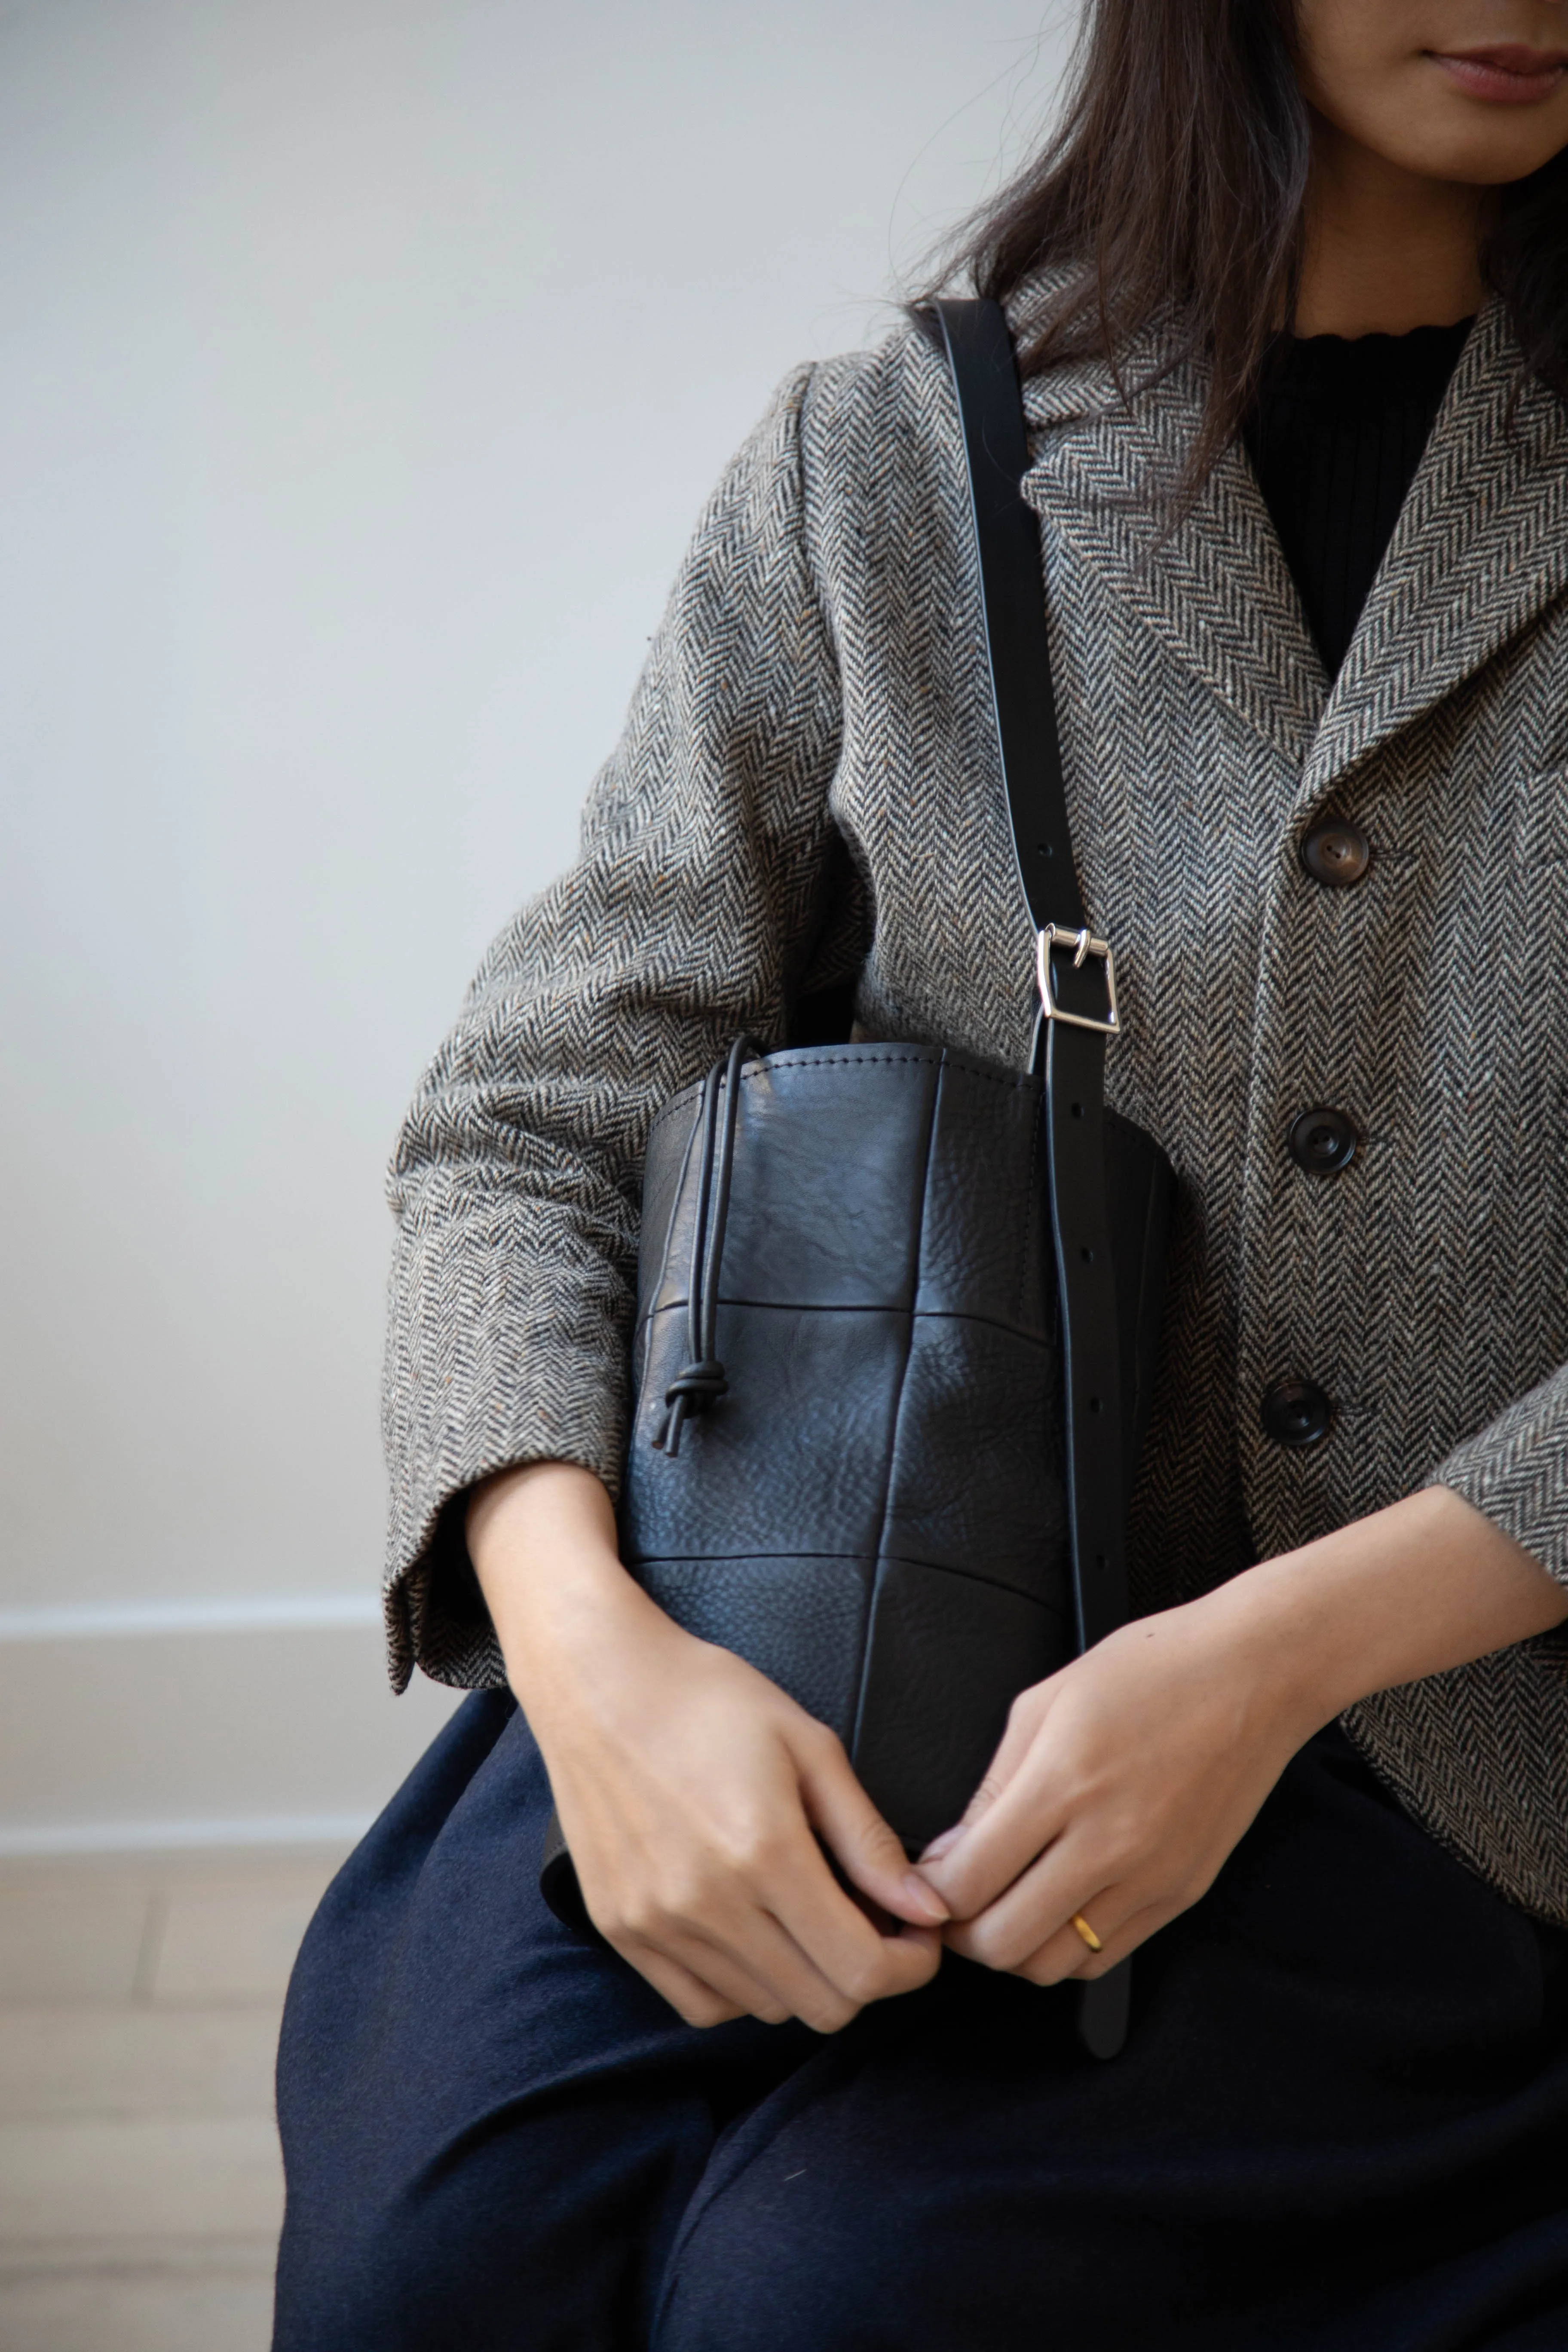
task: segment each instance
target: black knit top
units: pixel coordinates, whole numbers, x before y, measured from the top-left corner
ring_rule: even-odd
[[[1400,336],[1284,338],[1244,438],[1313,633],[1331,677],[1339,669],[1416,468],[1471,321],[1449,327],[1423,327]]]

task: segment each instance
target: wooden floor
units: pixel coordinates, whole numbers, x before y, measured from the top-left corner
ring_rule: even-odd
[[[283,2193],[272,2109],[272,2061],[286,1978],[305,1924],[341,1853],[303,1853],[0,1866],[0,2345],[5,2352],[266,2352],[269,2336],[271,2268]]]

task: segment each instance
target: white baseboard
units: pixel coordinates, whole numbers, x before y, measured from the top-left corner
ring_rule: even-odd
[[[373,1592],[341,1594],[269,1594],[211,1598],[192,1596],[120,1602],[87,1602],[32,1608],[0,1608],[0,1647],[9,1643],[264,1631],[303,1631],[378,1626],[384,1622],[381,1602]]]
[[[421,1679],[400,1699],[386,1685],[377,1604],[358,1597],[209,1603],[150,1603],[111,1610],[7,1612],[0,1616],[0,1858],[352,1843],[383,1806],[462,1696]]]
[[[94,1822],[0,1828],[0,1862],[124,1854],[185,1853],[206,1850],[331,1848],[351,1847],[364,1834],[375,1816],[368,1812],[357,1813]]]

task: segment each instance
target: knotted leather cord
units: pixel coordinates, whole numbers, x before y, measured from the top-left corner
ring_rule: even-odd
[[[726,1372],[716,1354],[716,1325],[722,1253],[730,1203],[742,1064],[758,1049],[743,1034],[733,1042],[725,1059],[715,1064],[704,1078],[698,1116],[702,1129],[688,1297],[688,1361],[665,1391],[665,1409],[651,1443],[672,1459],[679,1455],[681,1432],[689,1416],[705,1412],[729,1391]],[[722,1126],[719,1118],[721,1096],[723,1108]]]

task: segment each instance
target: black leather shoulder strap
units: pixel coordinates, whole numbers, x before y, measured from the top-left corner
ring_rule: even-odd
[[[997,730],[1018,871],[1035,933],[1045,1035],[1046,1117],[1062,1343],[1068,1517],[1079,1649],[1088,1647],[1125,1621],[1129,1607],[1125,1549],[1125,1476],[1117,1297],[1107,1209],[1103,1124],[1104,1055],[1116,1017],[1113,964],[1089,933],[1074,859],[1050,667],[1038,522],[1020,493],[1028,455],[1016,359],[1004,311],[993,301],[945,299],[935,304],[957,394],[967,462]],[[1129,1972],[1125,1963],[1084,1990],[1079,2032],[1094,2055],[1110,2057],[1121,2048],[1127,2028]]]
[[[1053,1206],[1067,1372],[1068,1457],[1079,1638],[1085,1647],[1124,1621],[1127,1612],[1120,1369],[1114,1277],[1106,1213],[1103,1145],[1103,1066],[1115,1006],[1108,992],[1108,965],[1073,949],[1089,935],[1072,850],[1050,669],[1037,521],[1019,491],[1028,457],[1016,367],[1005,314],[993,301],[942,301],[936,304],[957,394],[967,460],[1002,763],[1020,875],[1037,942],[1047,1037],[1046,1059]]]
[[[1051,923],[1078,931],[1085,922],[1068,817],[1047,632],[1037,521],[1018,492],[1028,457],[1014,346],[1000,304],[976,300],[942,300],[935,305],[958,397],[981,572],[992,684],[1015,848],[1023,891],[1037,933]]]

